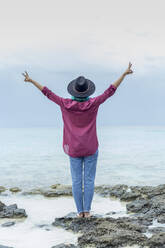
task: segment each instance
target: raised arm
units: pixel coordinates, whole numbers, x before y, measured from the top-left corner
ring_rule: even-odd
[[[38,89],[42,91],[44,87],[45,86],[43,86],[37,82],[31,79],[26,71],[24,71],[26,72],[21,74],[26,78],[24,80],[25,82],[29,82],[36,86]]]
[[[113,85],[117,88],[121,83],[125,77],[127,75],[133,73],[133,71],[131,69],[132,64],[129,62],[129,65],[125,72],[118,78],[119,79],[115,81],[112,85]]]
[[[105,90],[104,93],[94,98],[95,100],[96,105],[99,105],[103,103],[103,102],[114,94],[117,88],[123,80],[126,75],[134,72],[130,69],[132,65],[129,61],[129,65],[127,69],[118,79],[119,80],[117,80],[108,87],[109,88]]]
[[[29,82],[36,86],[44,95],[52,101],[61,106],[63,105],[63,101],[62,100],[63,98],[57,95],[45,86],[43,86],[37,82],[31,79],[26,71],[24,71],[26,72],[21,74],[25,77],[24,81],[27,82]]]

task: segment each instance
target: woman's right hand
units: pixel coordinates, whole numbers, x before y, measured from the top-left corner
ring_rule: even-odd
[[[32,80],[29,76],[27,72],[25,71],[26,72],[21,74],[25,77],[24,81],[27,82],[32,82]]]

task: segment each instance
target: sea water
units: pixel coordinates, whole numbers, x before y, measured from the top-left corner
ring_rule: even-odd
[[[99,127],[97,131],[99,143],[99,152],[96,175],[95,185],[105,184],[114,185],[120,183],[131,185],[156,185],[165,183],[165,126],[110,126],[106,127]],[[17,186],[24,188],[46,186],[57,183],[66,184],[71,184],[71,178],[69,160],[68,155],[64,153],[62,146],[62,140],[63,132],[62,128],[38,128],[0,128],[0,185],[8,187]]]

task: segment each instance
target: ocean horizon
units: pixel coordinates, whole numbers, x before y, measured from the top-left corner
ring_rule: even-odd
[[[112,185],[120,183],[130,185],[156,185],[164,183],[165,161],[165,155],[164,151],[165,143],[165,126],[106,126],[97,128],[97,133],[99,144],[99,153],[97,167],[95,185],[107,184]],[[23,127],[21,128],[0,128],[0,166],[1,170],[0,177],[1,185],[8,187],[12,187],[17,186],[23,188],[35,187],[40,186],[46,187],[56,183],[67,184],[71,184],[71,178],[68,155],[64,153],[62,146],[63,132],[63,128],[47,127]]]

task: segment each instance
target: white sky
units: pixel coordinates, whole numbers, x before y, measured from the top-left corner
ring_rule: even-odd
[[[9,0],[3,1],[1,0],[0,17],[1,42],[0,53],[0,58],[1,66],[4,67],[5,63],[12,64],[21,64],[25,58],[31,63],[43,63],[49,67],[51,66],[51,53],[55,54],[59,59],[57,65],[61,67],[74,65],[72,58],[80,58],[83,63],[92,63],[102,65],[106,68],[110,66],[114,68],[125,65],[130,61],[136,66],[136,71],[142,72],[153,66],[157,68],[165,64],[165,51],[164,47],[165,41],[165,33],[164,29],[165,19],[164,11],[165,7],[165,2],[162,0],[137,0],[132,1],[130,0],[70,0],[30,0],[26,1],[22,0],[17,0],[13,1]],[[45,62],[41,60],[43,54],[45,58]]]

